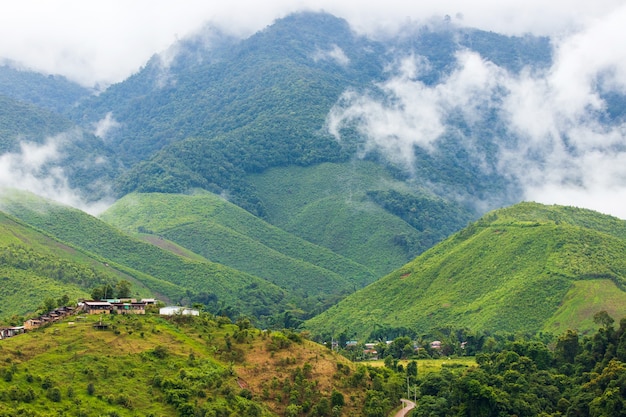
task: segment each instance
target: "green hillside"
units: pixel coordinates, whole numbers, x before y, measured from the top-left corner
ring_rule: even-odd
[[[168,319],[151,314],[141,315],[112,315],[104,317],[105,331],[93,328],[101,317],[83,315],[75,316],[53,325],[1,341],[0,358],[0,416],[28,415],[34,417],[57,415],[94,417],[101,416],[270,416],[287,415],[288,408],[300,410],[299,414],[312,416],[329,415],[333,406],[335,416],[362,415],[368,384],[348,385],[349,375],[356,369],[348,360],[329,350],[291,333],[265,332],[249,327],[249,323],[239,322],[237,326],[207,314],[196,317],[175,317]]]
[[[57,134],[74,126],[69,120],[50,111],[39,108],[34,105],[16,100],[0,94],[0,107],[3,111],[0,115],[0,152],[15,151],[20,140],[26,139],[30,141],[41,141],[45,136],[50,135]]]
[[[522,202],[510,208],[493,212],[428,251],[408,264],[348,298],[306,323],[306,327],[316,333],[322,334],[334,331],[365,337],[378,328],[406,327],[420,333],[443,327],[459,328],[466,327],[477,331],[540,332],[576,328],[584,332],[592,327],[591,318],[597,311],[604,310],[617,317],[626,315],[626,239],[602,231],[611,229],[619,236],[624,229],[624,221],[587,210]]]
[[[465,226],[475,216],[471,210],[439,198],[422,188],[393,177],[385,168],[372,162],[354,161],[347,163],[325,163],[310,167],[274,168],[263,173],[248,176],[248,180],[258,192],[270,222],[287,231],[319,245],[324,246],[369,268],[381,276],[403,265],[428,248]]]
[[[225,313],[235,316],[246,314],[256,317],[268,316],[282,310],[285,294],[282,289],[259,278],[216,263],[182,256],[131,237],[95,218],[83,212],[20,193],[3,197],[3,210],[49,235],[78,249],[116,265],[147,287],[157,296],[185,304],[199,302],[210,305],[212,309],[224,309]]]
[[[98,257],[91,256],[46,235],[36,230],[17,219],[0,212],[0,279],[3,289],[0,293],[0,319],[7,319],[15,315],[20,316],[35,312],[47,298],[57,300],[66,295],[72,300],[82,297],[88,297],[94,287],[106,284],[114,286],[118,281],[126,280],[132,283],[134,296],[149,296],[153,292],[121,268],[108,264]]]
[[[202,192],[192,195],[168,194],[155,193],[149,194],[130,194],[118,201],[100,216],[103,220],[120,229],[132,233],[139,233],[148,238],[159,236],[174,242],[210,260],[265,279],[279,286],[298,298],[298,304],[305,304],[308,297],[312,300],[336,296],[347,291],[351,292],[374,281],[375,277],[367,268],[332,252],[326,248],[314,245],[265,222],[242,209],[213,194]]]

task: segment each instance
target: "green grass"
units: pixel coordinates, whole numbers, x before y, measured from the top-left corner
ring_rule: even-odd
[[[567,330],[569,324],[574,323],[580,323],[579,327],[583,329],[592,329],[596,327],[593,321],[593,315],[598,312],[604,310],[612,317],[623,317],[626,304],[626,293],[618,288],[613,281],[605,279],[575,281],[570,289],[565,296],[560,307],[549,320],[545,323],[543,331],[549,333],[560,334]]]
[[[177,387],[170,395],[178,395],[184,401],[202,405],[212,398],[217,409],[221,403],[233,405],[247,400],[234,396],[234,400],[228,401],[223,393],[227,386],[230,391],[239,392],[235,378],[228,365],[214,358],[212,344],[202,340],[197,328],[182,328],[161,318],[149,316],[108,316],[103,320],[110,326],[109,330],[101,331],[92,328],[99,316],[78,316],[58,324],[4,341],[0,350],[1,370],[5,378],[0,380],[0,415],[22,409],[38,415],[47,415],[51,412],[63,414],[95,416],[114,412],[121,416],[154,415],[172,416],[179,415],[175,402],[155,381],[171,380]],[[213,339],[216,345],[222,342],[226,329],[232,331],[231,326],[221,330],[213,322],[205,321],[202,329],[207,341]],[[12,390],[22,392],[30,391],[35,395],[32,401],[9,401]],[[57,388],[60,394],[60,402],[49,398],[50,387]],[[153,353],[158,346],[165,353],[161,358]],[[182,371],[190,376],[186,381],[181,378]],[[12,373],[10,381],[6,381],[7,372]],[[193,398],[181,397],[193,392]],[[88,393],[90,383],[94,392]]]
[[[77,315],[51,325],[0,342],[0,416],[28,415],[34,417],[54,415],[77,415],[89,417],[106,415],[131,416],[229,415],[260,416],[285,415],[285,408],[294,401],[299,405],[309,402],[313,405],[337,390],[347,399],[341,415],[361,415],[367,386],[348,387],[347,380],[355,368],[348,360],[321,346],[290,333],[270,332],[232,325],[205,313],[195,317],[161,317],[149,313],[145,315]],[[296,399],[283,395],[284,386],[300,392]],[[96,330],[93,325],[100,321],[109,327],[105,330]],[[281,340],[283,345],[277,346],[274,340]],[[309,370],[306,375],[301,372],[306,366]]]
[[[474,357],[460,357],[456,358],[428,359],[419,359],[415,360],[418,366],[418,375],[423,376],[429,373],[440,372],[442,368],[446,367],[455,368],[467,368],[476,367],[477,365]],[[362,362],[368,365],[375,367],[381,367],[385,366],[383,360],[377,360],[373,361],[368,361]],[[406,369],[407,364],[412,360],[399,360],[397,365],[401,365]]]

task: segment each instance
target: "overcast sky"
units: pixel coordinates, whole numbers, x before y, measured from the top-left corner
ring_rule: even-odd
[[[203,23],[212,22],[240,35],[249,34],[269,24],[277,18],[297,10],[324,10],[347,19],[358,31],[392,30],[408,20],[422,21],[430,17],[447,15],[467,25],[495,31],[518,34],[528,32],[561,36],[584,27],[606,17],[622,4],[623,0],[442,0],[412,2],[404,0],[371,1],[365,0],[233,0],[225,1],[207,0],[6,0],[1,2],[0,17],[0,57],[9,58],[41,71],[63,74],[86,85],[107,84],[122,80],[142,66],[152,54],[163,50],[177,39],[197,30]]]
[[[0,2],[0,58],[10,59],[38,71],[64,75],[87,86],[103,86],[123,80],[141,67],[154,54],[209,22],[243,38],[270,24],[274,20],[296,10],[322,10],[347,19],[355,30],[368,34],[393,31],[410,22],[418,23],[448,15],[459,24],[507,34],[532,34],[552,36],[554,49],[554,64],[543,73],[511,74],[469,51],[457,55],[457,68],[437,86],[425,86],[413,74],[419,70],[420,60],[404,56],[397,71],[377,88],[392,100],[377,100],[366,91],[348,91],[329,115],[331,129],[351,120],[359,120],[361,131],[368,141],[365,149],[382,149],[392,158],[410,165],[413,146],[429,147],[443,131],[447,114],[460,107],[469,124],[482,119],[481,109],[493,107],[507,123],[508,133],[520,139],[516,148],[501,149],[499,168],[503,174],[519,179],[525,188],[525,200],[585,207],[626,218],[626,124],[606,126],[601,115],[605,105],[598,90],[609,89],[626,93],[626,0],[434,0],[430,2],[347,0],[175,0],[15,0]],[[53,139],[46,145],[34,150],[24,145],[21,153],[2,155],[0,161],[0,180],[9,185],[17,183],[30,184],[41,180],[31,175],[47,158],[53,160],[59,155]],[[23,169],[32,154],[39,155],[36,166],[27,172]],[[115,126],[114,115],[107,115],[101,127],[108,127]],[[29,190],[52,189],[51,182],[44,182]],[[60,170],[53,184],[64,184],[64,174]],[[474,138],[468,138],[466,145],[471,152]],[[544,155],[541,162],[526,155]],[[342,50],[333,51],[336,59],[342,57]]]

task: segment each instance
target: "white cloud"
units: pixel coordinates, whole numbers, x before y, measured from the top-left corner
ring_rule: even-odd
[[[65,75],[86,85],[105,84],[120,81],[139,69],[155,53],[164,50],[177,40],[197,30],[206,22],[212,22],[228,32],[242,36],[251,34],[269,24],[275,19],[297,10],[324,10],[347,19],[358,31],[369,33],[398,30],[409,21],[423,21],[433,16],[451,15],[459,23],[504,33],[560,34],[588,25],[595,20],[603,18],[624,3],[620,0],[556,0],[548,2],[541,0],[518,0],[505,2],[493,0],[442,0],[435,2],[408,2],[404,0],[389,0],[385,2],[346,0],[274,0],[263,2],[248,0],[234,0],[227,2],[196,0],[134,0],[130,2],[121,0],[94,1],[72,0],[22,0],[4,3],[0,18],[0,56],[21,62],[37,70]],[[464,16],[461,21],[455,16]]]
[[[577,205],[626,218],[626,125],[607,124],[603,114],[606,108],[601,89],[612,88],[626,93],[626,45],[619,41],[623,23],[626,19],[626,5],[603,19],[594,21],[580,32],[558,39],[553,66],[541,72],[526,70],[519,75],[511,74],[473,53],[463,52],[457,55],[457,69],[434,86],[427,86],[415,79],[421,62],[414,56],[394,64],[397,71],[374,92],[347,92],[329,115],[328,124],[331,133],[338,135],[342,126],[353,126],[366,140],[362,146],[363,153],[376,149],[388,155],[390,159],[408,166],[413,164],[413,147],[418,146],[426,150],[432,149],[433,143],[445,132],[447,117],[461,117],[468,125],[487,121],[488,110],[497,112],[505,123],[507,142],[500,138],[465,138],[468,151],[475,152],[474,140],[492,140],[499,145],[499,169],[501,173],[517,180],[523,186],[525,199],[549,203]]]
[[[361,94],[351,90],[344,94],[337,105],[332,109],[327,120],[327,126],[330,133],[339,138],[341,129],[348,126],[354,126],[360,134],[367,138],[360,152],[365,154],[375,149],[381,150],[393,161],[402,165],[411,170],[414,163],[414,147],[418,146],[427,150],[431,150],[433,143],[445,132],[446,116],[454,111],[462,113],[469,124],[475,122],[479,116],[477,109],[489,105],[503,76],[503,71],[474,53],[462,52],[457,55],[458,69],[442,82],[433,87],[428,86],[416,79],[420,73],[420,68],[425,65],[422,58],[413,55],[397,61],[398,74],[377,86],[385,99],[380,99],[380,94],[371,93]]]
[[[95,123],[94,128],[94,135],[99,137],[102,139],[106,139],[108,133],[112,130],[117,128],[122,125],[113,118],[112,112],[108,112],[104,118]]]
[[[69,185],[66,175],[62,167],[57,164],[63,157],[61,150],[64,143],[71,139],[69,134],[62,134],[49,138],[42,144],[27,142],[20,143],[20,152],[11,152],[0,155],[0,189],[18,189],[28,191],[45,198],[64,204],[75,207],[94,215],[104,211],[113,201],[106,199],[95,202],[87,202],[81,197],[80,193]]]
[[[313,58],[315,62],[323,60],[333,61],[339,65],[344,67],[349,65],[350,59],[346,55],[344,51],[337,45],[333,45],[331,49],[325,50],[319,49],[313,54]]]

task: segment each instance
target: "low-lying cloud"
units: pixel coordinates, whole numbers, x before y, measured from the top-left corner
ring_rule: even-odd
[[[42,144],[25,141],[20,143],[19,151],[7,153],[0,155],[0,196],[2,190],[13,189],[23,190],[60,203],[80,209],[93,215],[99,214],[112,204],[113,200],[105,198],[96,202],[86,200],[79,191],[70,186],[66,172],[60,164],[63,158],[63,148],[66,143],[71,140],[72,133],[64,133],[49,138]]]
[[[456,68],[436,85],[430,86],[418,81],[419,69],[425,64],[420,56],[408,56],[398,61],[388,79],[372,90],[363,92],[347,91],[328,116],[329,131],[339,137],[342,128],[350,126],[356,129],[364,139],[361,148],[362,155],[375,149],[383,152],[389,159],[410,169],[414,166],[414,147],[431,151],[437,140],[451,128],[446,122],[450,117],[461,118],[466,125],[486,124],[494,111],[504,128],[502,137],[479,138],[472,136],[464,137],[464,146],[475,153],[475,140],[491,140],[498,146],[498,171],[522,185],[525,194],[519,198],[542,202],[585,207],[626,218],[626,124],[607,118],[607,103],[602,95],[608,91],[626,94],[626,46],[618,41],[621,26],[626,19],[626,6],[570,37],[563,38],[556,43],[552,67],[540,71],[528,68],[519,74],[512,74],[470,51],[460,51],[456,57]]]

